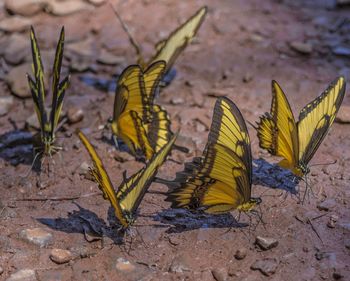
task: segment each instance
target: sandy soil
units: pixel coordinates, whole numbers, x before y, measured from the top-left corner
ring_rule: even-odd
[[[116,186],[121,182],[124,169],[129,175],[143,166],[126,153],[117,151],[103,136],[110,136],[101,129],[112,112],[113,93],[99,90],[86,84],[84,78],[89,77],[109,79],[129,64],[135,63],[135,54],[109,5],[94,6],[85,2],[89,9],[65,16],[58,16],[42,11],[26,17],[35,28],[42,51],[47,50],[46,69],[51,69],[54,49],[61,25],[65,25],[67,40],[64,73],[74,60],[79,67],[88,66],[80,72],[72,70],[72,82],[66,96],[64,110],[83,109],[85,119],[75,124],[65,124],[57,135],[65,150],[54,156],[54,174],[49,177],[43,173],[39,176],[34,172],[24,179],[32,161],[30,138],[25,128],[26,121],[33,113],[32,99],[15,97],[11,109],[0,118],[0,137],[3,143],[0,149],[0,273],[0,279],[5,280],[20,269],[35,270],[34,280],[311,280],[350,280],[350,179],[349,124],[335,123],[311,163],[322,163],[337,160],[337,164],[312,167],[309,177],[314,194],[304,205],[299,204],[296,196],[264,184],[256,176],[252,194],[262,197],[261,209],[265,225],[257,223],[256,218],[242,215],[238,225],[232,218],[238,214],[215,217],[195,215],[179,210],[171,210],[163,195],[154,192],[167,190],[166,186],[154,183],[142,203],[133,236],[127,236],[124,245],[115,237],[116,229],[108,202],[104,201],[95,183],[86,178],[83,162],[90,163],[90,159],[75,134],[76,128],[82,128],[96,146]],[[182,163],[201,153],[206,141],[215,97],[224,95],[232,99],[238,106],[247,120],[254,123],[262,113],[269,110],[271,98],[271,80],[276,79],[285,90],[296,116],[301,107],[322,92],[333,79],[342,73],[350,78],[350,57],[336,55],[335,47],[350,46],[350,28],[349,7],[335,7],[332,1],[260,1],[256,0],[188,1],[114,1],[121,14],[142,46],[146,57],[153,54],[153,45],[202,5],[208,5],[209,13],[193,44],[189,46],[175,64],[177,75],[170,85],[162,91],[158,100],[170,113],[174,130],[181,128],[179,143],[190,148],[190,154],[174,152],[171,158]],[[41,228],[53,235],[47,246],[40,247],[21,238],[21,230]],[[254,128],[249,127],[254,159],[263,158],[272,163],[277,161],[259,148]],[[158,176],[171,179],[184,167],[169,160],[161,169]],[[57,264],[50,259],[52,249],[68,249],[72,255],[66,264]],[[257,235],[278,240],[278,247],[264,251],[254,244]],[[250,267],[258,260],[275,272],[267,276]],[[105,65],[96,61],[106,51],[118,61],[115,65]],[[11,96],[6,80],[6,75],[2,75],[0,97]],[[11,16],[4,6],[0,12],[0,23]],[[2,58],[2,73],[14,68]],[[234,257],[238,248],[247,254],[241,261]],[[29,40],[29,28],[17,32]],[[1,40],[7,40],[13,32],[1,32]],[[271,168],[269,176],[270,180],[278,178]],[[350,106],[350,98],[348,94],[342,104]],[[31,62],[29,47],[24,62]],[[296,188],[303,191],[305,186],[302,181]],[[334,227],[327,226],[331,219],[336,220]],[[6,135],[19,139],[7,141]],[[298,49],[290,46],[305,43]],[[16,79],[27,82],[25,76]]]

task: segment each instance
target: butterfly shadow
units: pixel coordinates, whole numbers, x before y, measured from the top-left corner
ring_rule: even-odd
[[[220,214],[213,215],[198,211],[192,211],[185,209],[166,209],[153,216],[153,219],[160,222],[169,227],[165,233],[179,233],[202,228],[240,228],[245,227],[249,225],[248,223],[242,223],[237,221],[230,213]],[[161,225],[157,227],[166,227]]]
[[[21,163],[27,165],[32,165],[34,157],[33,152],[33,136],[30,132],[22,130],[15,129],[0,135],[0,157],[13,166],[16,166]]]
[[[104,243],[105,238],[109,238],[115,244],[122,244],[123,242],[124,233],[115,228],[120,228],[120,226],[116,223],[116,219],[112,217],[114,216],[112,208],[109,209],[108,214],[108,220],[111,226],[108,226],[104,220],[100,218],[93,212],[80,206],[80,205],[74,202],[78,209],[68,213],[68,217],[64,218],[38,218],[36,220],[54,230],[63,232],[68,233],[79,233],[83,234],[85,238],[88,242],[92,242],[102,240]]]
[[[284,169],[275,164],[271,164],[265,160],[260,158],[253,161],[253,178],[252,180],[254,185],[260,185],[274,189],[279,189],[291,194],[295,196],[298,192],[297,186],[299,182],[299,178],[294,175],[290,170]]]

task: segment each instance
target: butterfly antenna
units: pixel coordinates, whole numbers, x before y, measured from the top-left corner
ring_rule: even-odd
[[[318,163],[308,166],[311,167],[319,166],[328,165],[332,165],[337,163],[337,160],[333,160],[335,161],[322,163]]]
[[[39,151],[41,152],[36,153],[32,162],[31,166],[28,171],[24,177],[25,178],[27,178],[31,173],[36,161],[39,156],[40,155],[44,152],[43,151]]]
[[[113,135],[112,139],[113,137],[113,141],[117,150],[121,150],[120,149],[118,142],[117,137],[116,135]]]
[[[131,33],[128,27],[123,20],[117,11],[117,9],[110,3],[111,6],[115,14],[123,29],[127,35],[130,42],[134,48],[139,59],[140,60],[142,60],[141,51],[139,45],[131,34]],[[143,61],[141,61],[141,64],[143,64]]]

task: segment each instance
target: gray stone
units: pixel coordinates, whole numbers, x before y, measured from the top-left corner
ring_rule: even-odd
[[[123,258],[118,258],[115,266],[118,271],[125,272],[131,272],[135,270],[136,268],[136,266],[129,261]]]
[[[31,269],[22,269],[10,275],[10,277],[5,281],[36,281],[37,279],[35,273],[35,271]]]
[[[26,229],[21,231],[20,233],[20,237],[25,240],[36,245],[41,246],[39,247],[44,247],[48,245],[52,239],[52,234],[48,232],[43,229],[39,228],[35,228],[31,229]]]
[[[331,198],[327,199],[325,199],[325,200],[317,204],[317,207],[319,210],[328,211],[332,209],[336,206],[336,202],[335,199]]]
[[[258,270],[262,273],[267,276],[271,276],[272,275],[276,272],[278,265],[279,264],[277,259],[275,258],[263,258],[265,259],[257,260],[251,267],[252,270]]]
[[[102,64],[109,65],[118,65],[124,63],[125,61],[124,57],[120,56],[115,56],[117,55],[112,54],[109,52],[102,49],[102,50],[97,59],[97,62]]]
[[[258,236],[257,235],[255,243],[262,249],[265,250],[273,249],[271,248],[277,247],[278,243],[278,241],[276,239],[272,238]]]
[[[12,106],[14,101],[14,98],[11,96],[7,96],[9,97],[0,97],[0,116],[3,116],[7,114]]]
[[[59,16],[63,16],[72,14],[86,10],[91,10],[93,7],[84,2],[79,0],[73,1],[63,1],[53,0],[48,3],[46,10],[54,15]]]
[[[175,257],[172,262],[169,268],[169,272],[176,273],[182,273],[186,271],[190,271],[190,269],[188,265],[189,264],[187,260],[186,256],[182,255]]]
[[[214,269],[212,270],[212,274],[215,280],[220,281],[226,281],[228,277],[228,274],[226,269],[224,268],[220,268],[218,269]]]
[[[342,105],[339,110],[336,117],[335,122],[349,124],[350,122],[350,106],[348,105]]]
[[[25,30],[29,28],[32,23],[32,22],[30,19],[19,16],[11,16],[0,21],[0,30],[2,30],[8,32],[17,32]]]
[[[294,41],[289,44],[291,49],[299,53],[306,55],[310,55],[312,53],[313,49],[312,45],[309,43],[302,42],[296,41]]]
[[[328,227],[331,228],[335,228],[337,222],[339,218],[337,215],[331,215],[329,218],[329,220],[327,224]]]
[[[337,46],[332,49],[333,54],[338,55],[336,56],[341,56],[350,57],[350,48],[345,46]]]
[[[5,0],[5,8],[14,14],[18,14],[24,16],[30,16],[34,15],[43,9],[48,1],[49,0]]]
[[[238,249],[234,255],[234,256],[237,260],[241,260],[245,258],[247,256],[247,252],[246,248],[242,248]]]
[[[4,52],[4,57],[7,63],[14,65],[17,65],[23,62],[30,54],[29,49],[30,51],[30,43],[29,39],[25,36],[21,35],[14,33],[16,34],[13,34],[8,38],[8,42],[6,48]]]
[[[5,80],[9,86],[11,90],[12,93],[18,97],[22,98],[26,98],[31,97],[30,88],[29,90],[28,83],[25,75],[31,71],[31,64],[27,63],[29,64],[23,64],[19,66],[12,68],[9,73],[5,76]]]
[[[51,253],[50,254],[50,259],[54,262],[58,264],[61,264],[69,262],[71,259],[72,261],[73,256],[71,252],[67,250],[59,249],[52,249]]]

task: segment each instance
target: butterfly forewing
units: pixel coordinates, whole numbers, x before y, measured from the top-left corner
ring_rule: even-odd
[[[162,165],[170,151],[172,146],[176,139],[177,135],[176,135],[156,154],[152,158],[143,169],[136,173],[128,179],[126,179],[122,185],[118,189],[117,197],[120,202],[120,205],[124,212],[126,212],[132,215],[135,213],[145,194],[153,180],[157,172],[159,167]]]
[[[98,184],[100,189],[103,193],[104,198],[110,202],[115,211],[115,215],[123,226],[127,228],[128,224],[124,217],[122,210],[120,206],[115,192],[113,186],[100,158],[95,150],[84,134],[80,130],[78,135],[88,152],[93,162],[94,166],[92,170],[92,174],[95,180]]]
[[[306,105],[300,112],[298,125],[299,145],[299,158],[302,163],[306,165],[308,164],[324,138],[333,122],[343,100],[345,93],[345,81],[344,77],[340,77],[332,82],[326,90],[318,97],[313,101]]]
[[[148,64],[149,65],[156,61],[163,60],[167,63],[166,71],[170,69],[173,65],[175,61],[184,48],[189,44],[192,39],[196,34],[204,19],[207,12],[207,7],[202,7],[190,18],[183,24],[170,34],[168,38],[160,42],[156,46],[157,52],[155,56],[152,58]]]

